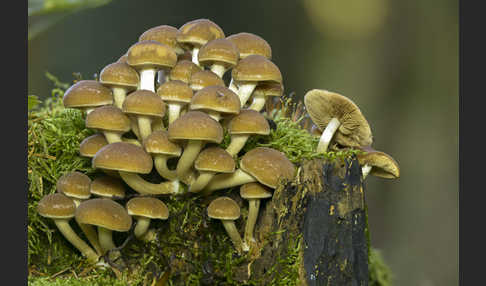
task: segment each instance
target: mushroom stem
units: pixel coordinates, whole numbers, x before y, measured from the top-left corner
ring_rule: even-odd
[[[139,89],[142,90],[149,90],[155,92],[155,76],[157,71],[154,69],[142,69],[144,70],[140,70],[140,84]]]
[[[151,122],[152,124],[152,119],[148,116],[138,115],[137,118],[138,125],[140,134],[143,141],[146,137],[147,137],[152,133]]]
[[[362,168],[362,174],[363,180],[367,177],[370,172],[371,172],[372,166],[371,166],[367,164],[365,164]]]
[[[122,109],[122,106],[124,101],[126,97],[126,89],[121,87],[112,87],[113,97],[114,101],[114,105],[119,108]]]
[[[228,88],[232,91],[236,93],[238,92],[238,89],[234,83],[234,81],[232,77]]]
[[[141,194],[161,195],[164,194],[180,194],[182,190],[180,188],[179,182],[178,180],[163,182],[156,184],[148,182],[138,175],[139,174],[129,172],[119,171],[121,178],[134,190]]]
[[[145,235],[149,227],[150,223],[150,218],[142,217],[137,217],[137,223],[134,229],[134,235],[139,239]]]
[[[136,139],[128,138],[123,138],[122,136],[122,141],[124,142],[133,144],[137,146],[142,147],[141,143]]]
[[[188,140],[187,144],[179,160],[176,168],[176,172],[178,176],[178,177],[182,178],[187,171],[189,171],[203,146],[204,146],[204,141],[200,140]]]
[[[266,99],[265,101],[265,97],[266,96],[258,94],[260,95],[255,95],[251,104],[249,107],[249,109],[252,109],[258,111],[262,110],[265,105]]]
[[[120,142],[122,141],[122,137],[120,133],[107,131],[103,131],[103,133],[107,141],[107,142],[111,144],[111,143]]]
[[[94,250],[73,231],[69,224],[68,220],[64,219],[54,219],[54,222],[59,230],[68,241],[83,254],[87,258],[90,263],[94,263],[98,261],[99,257]]]
[[[248,183],[258,181],[254,177],[243,171],[241,169],[237,169],[234,173],[228,174],[219,174],[215,175],[208,185],[204,188],[204,191],[200,194],[207,196],[214,192],[216,190],[233,187],[241,185]]]
[[[189,191],[195,193],[199,192],[209,183],[216,173],[214,172],[201,171],[195,182],[191,185],[190,186]]]
[[[238,253],[241,253],[243,243],[240,235],[237,229],[233,220],[221,220],[225,229],[230,237]]]
[[[216,64],[212,64],[210,70],[216,74],[221,78],[222,78],[227,69],[222,65]]]
[[[192,62],[198,66],[200,66],[198,59],[199,47],[194,46],[192,50]]]
[[[97,228],[98,230],[98,235],[100,244],[103,250],[103,253],[106,253],[106,251],[116,248],[116,246],[113,241],[112,236],[112,231],[106,228],[98,226]]]
[[[154,164],[155,168],[160,175],[164,178],[168,180],[172,181],[177,179],[177,174],[174,170],[170,170],[167,165],[167,161],[169,157],[166,155],[159,154],[155,154],[154,157]]]
[[[169,103],[168,104],[168,109],[169,116],[168,114],[169,125],[179,117],[182,106],[182,104],[180,103],[175,102],[171,102]]]
[[[132,115],[128,115],[128,116],[130,119],[130,121],[131,129],[138,139],[141,141],[141,137],[138,125],[138,122],[136,118]]]
[[[329,144],[334,134],[341,124],[339,120],[336,118],[332,118],[324,130],[320,138],[320,140],[317,147],[317,153],[325,153],[327,150]]]
[[[166,82],[167,80],[168,82],[168,78],[166,74],[164,73],[167,73],[163,70],[159,70],[157,73],[157,81],[159,85],[160,85]]]
[[[209,110],[207,113],[210,117],[219,122],[220,119],[222,118],[219,112],[215,111]]]
[[[254,90],[256,86],[256,84],[254,83],[244,83],[239,86],[238,91],[237,93],[240,99],[241,105],[241,107],[243,107],[250,97]]]
[[[257,220],[260,204],[260,199],[249,199],[249,208],[247,222],[245,227],[244,240],[247,244],[248,244],[255,241],[255,239],[253,235],[255,225]]]
[[[98,255],[102,255],[103,251],[100,244],[99,245],[98,236],[93,226],[87,224],[83,224],[78,222],[78,225],[86,237],[97,253]]]
[[[227,152],[233,156],[237,155],[238,153],[244,146],[249,137],[249,135],[242,135],[234,134],[232,135],[231,136],[231,141],[227,148],[226,149]]]

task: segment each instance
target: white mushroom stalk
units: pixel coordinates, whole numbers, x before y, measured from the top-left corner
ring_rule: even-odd
[[[320,140],[317,147],[317,153],[324,153],[326,152],[332,138],[334,134],[337,130],[341,124],[339,120],[336,118],[332,118],[324,130],[320,138]]]
[[[231,141],[227,148],[225,150],[230,154],[233,156],[236,156],[241,149],[243,148],[247,141],[249,137],[249,135],[244,135],[235,134],[231,135]]]
[[[365,179],[371,171],[372,170],[372,166],[371,166],[367,164],[365,164],[362,168],[362,173],[363,179]]]
[[[210,68],[210,70],[216,74],[221,78],[222,78],[224,74],[227,70],[227,69],[224,65],[218,64],[212,64]]]
[[[240,99],[241,105],[242,108],[246,103],[255,89],[256,85],[255,83],[245,83],[239,85],[237,93]]]
[[[180,116],[182,107],[187,103],[171,102],[167,102],[168,108],[168,121],[170,125],[173,121],[175,121]]]
[[[236,93],[238,92],[238,89],[235,84],[233,79],[232,77],[228,88],[232,91]]]
[[[175,170],[170,170],[167,165],[167,160],[170,158],[166,155],[160,154],[154,154],[154,164],[155,168],[160,175],[161,176],[166,179],[172,181],[174,181],[178,179],[177,174]]]
[[[205,196],[208,196],[217,190],[234,187],[248,183],[254,182],[258,181],[254,177],[240,169],[237,169],[234,173],[228,174],[219,174],[215,175],[209,183],[203,190],[201,194]]]
[[[255,95],[252,102],[249,107],[249,109],[252,109],[257,111],[261,111],[265,105],[266,99],[264,95],[260,94],[256,95]]]
[[[205,142],[201,140],[188,140],[186,147],[185,147],[176,167],[176,172],[178,177],[181,178],[188,172],[193,165],[194,162],[197,157],[197,156],[205,144]]]
[[[126,97],[126,89],[122,87],[118,87],[114,86],[112,88],[114,103],[115,106],[121,109],[124,101]]]
[[[204,188],[211,180],[216,174],[216,172],[213,172],[201,171],[199,175],[193,184],[190,185],[189,191],[195,193],[199,192],[204,189]]]
[[[141,239],[147,232],[150,225],[150,223],[151,219],[146,217],[138,216],[136,218],[137,222],[135,227],[134,230],[134,234],[136,238]]]
[[[200,48],[196,46],[193,46],[192,53],[192,62],[198,66],[200,66],[199,62],[198,57],[199,50]]]
[[[122,142],[122,134],[118,133],[120,132],[116,132],[104,130],[102,131],[108,143]]]
[[[88,260],[91,264],[99,260],[99,255],[84,241],[72,230],[67,219],[53,219],[56,225],[59,230],[67,240],[83,254]]]
[[[120,177],[134,190],[141,194],[153,195],[176,194],[180,194],[182,190],[180,188],[180,184],[178,180],[170,181],[166,182],[162,182],[158,184],[148,182],[138,175],[139,174],[129,172],[119,171]]]
[[[142,139],[142,140],[149,136],[152,132],[152,120],[150,116],[138,115],[137,116],[137,120],[139,132]]]
[[[140,71],[140,84],[139,89],[142,90],[149,90],[153,92],[155,92],[155,78],[157,70],[155,69],[143,69],[141,70]]]

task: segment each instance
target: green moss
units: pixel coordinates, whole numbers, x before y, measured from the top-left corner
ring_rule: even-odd
[[[28,285],[33,286],[83,286],[87,285],[94,286],[124,286],[129,285],[134,282],[139,283],[141,281],[136,281],[128,280],[127,276],[118,277],[114,277],[107,272],[112,272],[107,270],[103,271],[97,270],[99,271],[92,271],[89,276],[85,277],[75,277],[71,272],[69,276],[53,277],[54,278],[46,277],[28,276]]]
[[[393,279],[392,273],[389,267],[385,263],[380,251],[374,248],[371,248],[369,254],[369,286],[392,286],[392,277]]]

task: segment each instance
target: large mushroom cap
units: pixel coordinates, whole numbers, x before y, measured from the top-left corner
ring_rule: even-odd
[[[107,145],[101,148],[92,159],[92,164],[94,168],[98,168],[112,170],[146,174],[150,173],[153,167],[153,162],[152,157],[141,148],[133,144],[124,142],[116,142]]]
[[[124,113],[128,114],[137,115],[142,115],[162,118],[165,114],[166,110],[166,106],[162,99],[156,93],[149,90],[138,90],[129,94],[126,98],[123,103],[122,109]]]
[[[197,19],[186,23],[179,28],[180,33],[177,35],[177,39],[178,43],[182,45],[186,49],[190,49],[194,46],[201,46],[212,40],[226,37],[223,30],[215,23],[210,20],[206,19]]]
[[[272,197],[272,193],[269,188],[266,187],[261,184],[256,182],[251,182],[253,183],[248,183],[241,186],[240,189],[240,196],[245,199],[261,199],[268,198]]]
[[[132,90],[136,89],[140,80],[140,77],[136,70],[129,65],[125,63],[121,62],[116,62],[106,66],[101,70],[100,75],[100,83],[108,87],[122,87],[127,89]]]
[[[92,199],[82,202],[75,211],[75,218],[78,223],[87,224],[98,226],[114,231],[125,232],[131,228],[132,223],[132,219],[124,207],[112,200],[103,198],[95,198],[97,199]]]
[[[139,36],[139,42],[144,41],[149,41],[149,40],[158,42],[167,45],[173,49],[178,54],[183,52],[179,46],[177,42],[177,35],[179,34],[179,30],[177,28],[167,25],[161,25],[149,29]]]
[[[164,83],[158,87],[157,91],[157,95],[164,101],[171,102],[190,103],[191,99],[193,96],[193,91],[188,84],[182,81],[178,80],[171,80]]]
[[[74,172],[69,172],[61,176],[58,180],[56,184],[56,188],[58,192],[62,193],[69,197],[79,199],[87,199],[91,196],[89,189],[90,189],[91,179],[87,175],[77,171],[72,171]]]
[[[209,205],[207,209],[208,215],[210,218],[224,220],[237,220],[240,216],[240,209],[237,203],[232,199],[228,197],[225,196],[214,199]]]
[[[218,122],[205,113],[198,111],[189,111],[169,125],[168,129],[169,139],[172,140],[202,140],[220,144],[223,139],[223,129]]]
[[[209,110],[223,113],[228,114],[238,114],[240,111],[240,100],[237,94],[230,90],[230,89],[223,86],[208,86],[196,92],[192,98],[190,104],[190,110]]]
[[[226,151],[222,147],[212,146],[214,147],[209,147],[201,151],[195,161],[195,169],[199,171],[205,171],[223,173],[233,173],[235,170],[235,162],[232,156]]]
[[[232,118],[228,126],[228,130],[230,134],[251,134],[266,135],[270,134],[270,127],[268,122],[262,114],[254,110],[250,109],[242,109],[240,113]]]
[[[192,74],[198,71],[202,71],[201,67],[200,67],[194,63],[190,60],[181,60],[177,62],[177,63],[171,70],[169,74],[169,77],[171,81],[179,80],[188,84],[189,84]]]
[[[76,207],[74,201],[70,198],[61,193],[54,193],[43,197],[38,203],[37,207],[37,211],[41,216],[54,219],[68,219],[73,217],[75,213]]]
[[[159,130],[153,132],[147,137],[143,140],[143,145],[147,153],[161,154],[175,156],[180,156],[182,152],[182,148],[178,145],[170,141],[168,136],[168,132],[164,130]]]
[[[337,118],[341,124],[333,137],[335,141],[341,145],[349,147],[369,146],[372,142],[372,135],[370,127],[367,121],[356,104],[346,97],[336,93],[325,90],[313,89],[306,93],[304,97],[304,102],[307,110],[312,120],[322,132],[333,118]]]
[[[86,116],[85,123],[86,127],[89,128],[105,131],[128,132],[131,128],[131,123],[129,118],[120,109],[115,106],[109,105],[105,105],[107,106],[102,106],[95,109]]]
[[[210,66],[216,63],[224,66],[228,68],[234,67],[237,63],[239,59],[239,52],[237,46],[232,42],[227,39],[223,38],[221,39],[216,39],[208,42],[200,48],[198,55],[198,60],[201,65],[206,66]]]
[[[129,48],[128,53],[127,60],[127,64],[137,69],[152,68],[162,69],[166,68],[170,68],[174,67],[177,61],[177,56],[172,48],[167,45],[154,41],[142,41],[136,43]]]
[[[253,82],[270,81],[280,83],[282,83],[282,76],[280,71],[278,67],[272,62],[263,56],[259,55],[250,55],[245,58],[240,60],[236,66],[232,70],[232,77],[236,83],[241,81],[246,82]]]
[[[204,87],[211,86],[225,86],[224,81],[215,73],[209,70],[205,70],[203,71],[199,71],[192,74],[191,77],[189,84],[192,89],[196,91],[203,89]]]
[[[108,144],[108,142],[103,134],[99,133],[96,133],[82,140],[80,144],[80,155],[86,157],[93,157],[99,149]]]
[[[134,197],[128,201],[126,207],[129,215],[133,216],[137,216],[144,217],[152,219],[161,219],[166,220],[169,216],[169,211],[165,203],[160,200],[156,198],[150,197]]]
[[[66,108],[92,108],[105,105],[113,104],[113,95],[111,90],[103,85],[97,81],[93,80],[81,80],[76,83],[66,90],[63,97],[63,103]]]
[[[291,181],[295,175],[295,167],[283,153],[275,149],[264,147],[257,147],[248,152],[241,158],[240,165],[241,169],[256,178],[262,184],[274,189],[278,186],[279,179],[283,178]]]
[[[254,34],[245,32],[235,34],[231,35],[226,38],[234,43],[237,47],[239,51],[240,58],[245,58],[250,55],[261,55],[271,60],[272,55],[272,51],[270,46],[268,42],[259,36]]]
[[[94,179],[91,183],[90,188],[90,193],[102,197],[116,199],[123,199],[125,196],[125,187],[122,181],[116,178],[107,176],[102,176],[104,177],[99,177]]]
[[[360,165],[367,165],[372,167],[369,174],[378,177],[390,179],[395,179],[400,177],[400,171],[398,163],[389,155],[383,152],[375,150],[370,147],[365,147],[360,149],[366,152],[363,154],[358,154],[357,157]]]

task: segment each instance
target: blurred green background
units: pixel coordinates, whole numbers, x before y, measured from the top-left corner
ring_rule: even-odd
[[[338,92],[352,99],[359,107],[370,123],[374,137],[374,148],[392,155],[401,166],[401,179],[391,180],[367,177],[366,189],[372,245],[382,250],[385,259],[395,274],[394,285],[443,286],[458,285],[458,170],[458,121],[459,85],[458,0],[400,1],[385,0],[219,1],[164,1],[96,0],[86,1],[91,9],[82,9],[75,1],[29,0],[28,85],[29,94],[44,98],[48,97],[53,84],[45,78],[45,72],[49,71],[65,82],[73,81],[73,72],[79,72],[86,78],[91,78],[105,66],[117,60],[138,38],[140,34],[151,27],[163,24],[179,27],[188,21],[199,18],[207,18],[217,23],[229,35],[240,32],[256,33],[266,39],[273,48],[273,62],[278,65],[283,75],[286,93],[295,92],[300,99],[309,89],[320,88]],[[43,9],[60,3],[66,6],[46,16]]]

